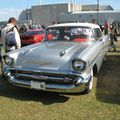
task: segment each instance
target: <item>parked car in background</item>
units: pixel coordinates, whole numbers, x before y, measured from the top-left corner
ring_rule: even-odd
[[[43,40],[45,33],[46,32],[42,29],[36,29],[32,30],[29,30],[20,35],[21,41],[21,45],[24,46],[36,43],[41,42]]]
[[[104,61],[110,44],[109,35],[103,35],[98,25],[87,23],[68,23],[64,24],[61,24],[49,26],[46,29],[45,39],[44,41],[37,44],[32,45],[24,47],[8,53],[4,56],[4,59],[5,63],[3,69],[3,75],[13,84],[17,86],[46,91],[53,91],[76,92],[80,92],[84,91],[85,93],[89,93],[92,89],[93,88],[94,74],[98,73],[99,70],[103,62]]]

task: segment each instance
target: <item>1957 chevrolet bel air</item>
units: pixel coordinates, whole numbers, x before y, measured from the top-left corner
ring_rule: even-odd
[[[27,46],[8,53],[3,57],[5,62],[4,61],[3,70],[3,74],[12,84],[17,86],[40,90],[47,91],[73,92],[79,92],[84,91],[88,93],[92,90],[93,86],[93,80],[94,73],[98,72],[102,64],[105,59],[110,44],[109,35],[103,35],[101,31],[99,26],[94,24],[88,23],[62,23],[64,24],[51,25],[46,28],[45,39],[41,42],[37,44]]]

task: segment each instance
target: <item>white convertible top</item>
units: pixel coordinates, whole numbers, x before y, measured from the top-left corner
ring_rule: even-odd
[[[46,28],[57,27],[71,26],[74,27],[75,26],[79,27],[78,26],[84,27],[95,28],[100,28],[99,25],[91,23],[61,23],[59,24],[51,25]]]

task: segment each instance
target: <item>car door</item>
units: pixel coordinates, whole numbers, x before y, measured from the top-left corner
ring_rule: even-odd
[[[102,42],[102,50],[105,55],[108,50],[110,44],[109,35],[110,34],[106,35],[103,35],[100,29],[99,28],[95,28],[97,29],[94,29],[94,32],[96,41],[100,42],[101,40]]]
[[[94,30],[93,28],[95,40],[96,45],[96,49],[97,55],[96,59],[98,67],[100,68],[101,65],[105,56],[107,51],[108,51],[108,37],[107,36],[103,36],[103,35],[100,29],[99,28],[95,28]]]

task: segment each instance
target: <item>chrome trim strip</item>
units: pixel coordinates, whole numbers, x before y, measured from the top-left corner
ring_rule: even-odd
[[[45,75],[33,75],[21,74],[17,74],[14,76],[19,77],[28,77],[33,79],[44,80],[48,80],[46,79],[53,80],[70,80],[71,81],[73,79],[66,77],[58,77],[60,76],[56,77],[53,77]]]
[[[23,72],[21,71],[29,72],[42,73],[48,73],[48,75],[50,70],[45,69],[47,70],[40,69],[38,71],[36,68],[36,71],[34,67],[33,69],[31,68],[32,69],[28,68],[29,69],[25,68],[21,67],[22,68],[19,67],[15,68],[8,68],[8,70],[12,70],[19,71]],[[51,70],[50,74],[53,74],[51,73],[55,74],[59,74],[64,75],[68,73],[68,71],[65,71],[61,70],[63,71],[57,70],[58,71],[54,70]]]

